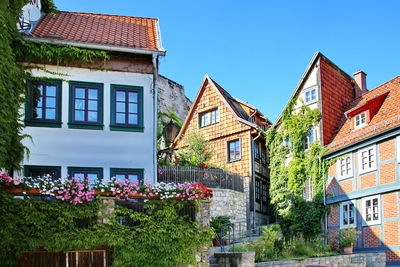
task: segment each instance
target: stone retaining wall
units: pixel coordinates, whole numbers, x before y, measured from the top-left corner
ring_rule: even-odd
[[[373,253],[361,253],[346,255],[342,255],[326,257],[310,258],[303,260],[277,261],[256,263],[255,267],[301,267],[309,265],[325,265],[331,267],[386,267],[386,262],[385,252],[375,252]]]
[[[246,231],[247,227],[246,210],[246,194],[244,193],[228,189],[224,189],[212,188],[213,192],[213,197],[211,200],[211,208],[210,206],[211,217],[222,216],[228,216],[232,217],[232,221],[235,225],[235,232],[238,233]]]

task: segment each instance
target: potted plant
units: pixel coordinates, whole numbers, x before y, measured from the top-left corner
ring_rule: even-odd
[[[339,232],[339,240],[340,248],[343,249],[343,253],[346,254],[351,254],[353,251],[353,246],[358,237],[360,233],[354,228],[344,228],[346,229],[341,229]]]
[[[229,216],[217,216],[212,218],[210,222],[210,226],[214,229],[215,233],[215,238],[214,236],[213,242],[214,246],[220,246],[221,242],[221,241],[226,235],[233,227],[233,223],[231,221],[231,217]]]

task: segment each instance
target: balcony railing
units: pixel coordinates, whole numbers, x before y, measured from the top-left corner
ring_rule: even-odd
[[[234,190],[240,192],[244,192],[244,178],[238,174],[223,170],[218,169],[202,168],[196,167],[174,166],[159,166],[158,169],[158,182],[163,182],[167,183],[171,182],[176,183],[191,182],[195,182],[204,184],[207,188],[214,188],[229,189]]]

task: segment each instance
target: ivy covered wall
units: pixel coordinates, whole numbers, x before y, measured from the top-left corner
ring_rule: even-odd
[[[266,132],[267,144],[270,154],[270,192],[271,202],[275,207],[277,213],[280,218],[280,223],[284,236],[289,239],[295,237],[302,236],[308,239],[314,238],[321,232],[322,228],[321,223],[326,210],[325,209],[323,195],[323,179],[327,163],[321,159],[326,150],[324,147],[317,142],[312,143],[308,150],[304,148],[305,140],[311,128],[319,122],[321,118],[320,112],[316,109],[311,109],[304,105],[294,111],[294,108],[297,98],[293,98],[283,113],[281,121],[278,127],[272,128]],[[311,201],[306,201],[303,197],[303,192],[307,178],[311,180],[312,186],[313,197]]]

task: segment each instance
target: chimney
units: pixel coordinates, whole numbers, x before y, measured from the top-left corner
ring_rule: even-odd
[[[367,92],[366,82],[366,78],[367,74],[361,70],[359,70],[353,74],[355,82],[355,98],[356,98],[360,97],[363,93]]]

